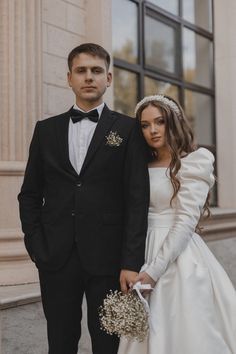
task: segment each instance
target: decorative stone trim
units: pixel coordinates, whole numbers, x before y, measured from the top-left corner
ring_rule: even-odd
[[[23,176],[25,171],[26,163],[23,161],[0,161],[0,176]],[[1,229],[0,231],[1,233]]]

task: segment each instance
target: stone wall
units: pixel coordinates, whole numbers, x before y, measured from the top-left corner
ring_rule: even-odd
[[[59,0],[43,0],[42,24],[43,36],[43,46],[42,50],[43,56],[43,116],[46,117],[61,113],[69,109],[69,108],[74,102],[74,97],[67,83],[67,56],[71,49],[85,41],[85,19],[86,15],[85,10],[85,0],[71,0],[67,1]]]

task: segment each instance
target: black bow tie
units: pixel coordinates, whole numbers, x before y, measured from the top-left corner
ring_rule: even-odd
[[[80,121],[85,118],[87,118],[93,122],[97,123],[99,118],[99,115],[97,109],[95,109],[91,111],[87,112],[83,112],[79,110],[77,110],[73,108],[71,108],[70,112],[73,123],[76,123]]]

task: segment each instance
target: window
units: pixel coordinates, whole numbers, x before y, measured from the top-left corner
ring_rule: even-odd
[[[147,15],[145,17],[145,29],[144,27],[145,43],[144,50],[145,66],[151,70],[160,70],[168,72],[174,74],[177,69],[176,61],[177,55],[177,50],[175,34],[176,34],[175,28],[157,19]]]
[[[171,13],[178,15],[179,13],[179,11],[178,0],[150,0],[150,2],[154,4]]]
[[[183,0],[182,6],[183,8],[183,18],[188,21],[206,30],[211,32],[212,30],[212,1],[210,0]]]
[[[137,102],[146,95],[161,93],[167,94],[178,100],[184,108],[194,131],[198,144],[207,147],[215,154],[215,125],[214,110],[215,102],[213,52],[214,37],[212,30],[212,0],[151,0],[147,1],[141,0],[112,0],[113,10],[113,51],[114,63],[115,109],[132,116]]]
[[[179,93],[178,86],[174,85],[170,83],[159,80],[158,80],[145,76],[144,81],[144,88],[145,96],[149,95],[153,95],[153,93],[165,94],[172,97],[177,100],[178,100],[179,96]]]
[[[123,60],[129,63],[133,63],[134,64],[138,62],[138,6],[134,3],[130,1],[126,0],[113,1],[113,39],[114,37],[113,46],[113,54],[115,58]]]
[[[137,102],[137,96],[138,92],[137,85],[138,80],[137,79],[137,75],[127,70],[120,69],[115,67],[114,70],[115,83],[114,90],[114,104],[116,108],[116,110],[122,113],[126,113],[128,115],[133,116],[133,109],[135,106]]]
[[[197,34],[192,30],[184,28],[183,33],[183,66],[184,80],[204,87],[211,88],[213,87],[213,69],[212,71],[213,54],[212,41],[205,37],[201,35]]]
[[[200,145],[205,145],[210,146],[214,144],[214,136],[213,131],[214,133],[213,112],[213,105],[212,98],[208,95],[196,92],[189,90],[185,90],[185,111],[188,118],[194,131],[196,140]]]

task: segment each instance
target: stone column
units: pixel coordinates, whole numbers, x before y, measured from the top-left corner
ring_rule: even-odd
[[[41,0],[0,0],[0,95],[1,99],[0,110],[0,227],[0,285],[16,284],[35,281],[37,279],[35,269],[28,257],[24,248],[18,213],[17,195],[21,185],[28,153],[28,148],[35,122],[42,117],[42,71],[41,58],[42,54],[41,23]]]
[[[236,121],[235,117],[236,107],[235,93],[236,79],[236,65],[235,67],[236,55],[235,26],[236,8],[236,4],[235,0],[228,0],[227,5],[220,0],[214,0],[214,20],[215,52],[215,68],[216,90],[216,112],[217,150],[218,188],[218,203],[221,208],[236,208],[236,189],[235,185],[236,175],[236,141],[235,137],[236,129]]]

